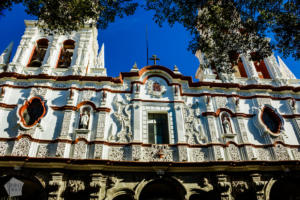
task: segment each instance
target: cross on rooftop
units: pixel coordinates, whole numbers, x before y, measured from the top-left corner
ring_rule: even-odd
[[[161,60],[156,56],[158,55],[151,55],[153,56],[149,59],[154,61],[154,65],[158,64],[157,63],[157,60]]]

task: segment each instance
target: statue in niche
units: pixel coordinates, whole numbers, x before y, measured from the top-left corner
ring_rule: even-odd
[[[227,116],[229,115],[223,115],[222,119],[222,123],[223,129],[225,134],[232,134],[232,130],[229,117]]]
[[[80,118],[79,129],[88,129],[89,127],[90,113],[88,108],[86,108],[82,110],[82,115],[81,113]]]

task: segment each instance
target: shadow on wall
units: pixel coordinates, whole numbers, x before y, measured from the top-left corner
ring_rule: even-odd
[[[53,99],[51,102],[52,105],[59,106],[65,106],[67,104],[67,100],[69,92],[67,91],[60,91],[57,98]]]
[[[16,137],[18,133],[19,127],[18,122],[17,124],[18,119],[17,114],[17,108],[18,110],[17,106],[16,108],[9,112],[9,113],[6,120],[7,120],[8,128],[4,129],[5,132],[8,133],[9,137]]]
[[[270,200],[299,200],[300,198],[300,178],[291,177],[289,178],[284,178],[276,181],[272,187],[270,193]]]

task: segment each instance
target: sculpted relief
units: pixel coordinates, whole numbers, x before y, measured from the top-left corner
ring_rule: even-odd
[[[198,144],[202,143],[206,141],[206,137],[205,136],[202,128],[200,119],[198,114],[196,113],[200,111],[199,110],[198,102],[195,103],[191,105],[184,104],[183,115],[184,113],[184,122],[186,134],[186,139],[187,143],[192,144]]]
[[[113,104],[115,108],[115,112],[113,114],[117,121],[119,126],[119,128],[116,135],[114,136],[110,135],[111,138],[109,139],[114,140],[118,142],[125,143],[129,142],[132,140],[131,121],[131,109],[132,105],[128,102],[130,101],[127,102],[119,97],[120,96],[115,96],[114,101],[113,99]]]

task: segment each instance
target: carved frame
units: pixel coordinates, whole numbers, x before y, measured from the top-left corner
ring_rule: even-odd
[[[47,112],[46,103],[41,97],[35,96],[33,98],[32,96],[29,100],[25,100],[25,101],[22,106],[18,108],[17,115],[19,120],[18,123],[22,128],[27,130],[33,128],[38,125],[41,119],[45,116]],[[23,116],[24,111],[25,111],[32,102],[34,99],[38,99],[40,102],[43,108],[43,112],[41,116],[37,119],[35,121],[32,125],[27,125]]]
[[[284,121],[282,117],[279,112],[278,112],[276,108],[272,107],[272,106],[267,104],[257,109],[256,113],[256,117],[255,118],[257,123],[254,124],[259,128],[265,133],[267,133],[274,137],[278,137],[283,130],[284,125]],[[266,109],[270,109],[273,113],[273,114],[277,115],[279,122],[278,120],[279,126],[278,131],[275,133],[270,130],[264,122],[262,118],[263,114],[263,113],[265,110]]]

